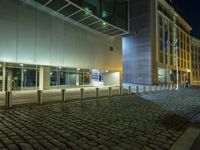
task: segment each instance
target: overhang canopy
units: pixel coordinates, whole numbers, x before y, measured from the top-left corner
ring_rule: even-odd
[[[35,1],[46,7],[51,9],[56,12],[61,14],[68,18],[69,18],[85,26],[86,26],[90,29],[101,33],[110,36],[116,36],[124,34],[128,33],[127,32],[127,31],[111,24],[106,22],[100,18],[91,13],[89,10],[86,10],[74,3],[69,0],[33,0]]]

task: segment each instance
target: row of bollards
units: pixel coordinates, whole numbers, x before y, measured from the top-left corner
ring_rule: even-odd
[[[5,107],[8,108],[12,107],[12,91],[7,91],[5,95]],[[43,102],[43,90],[38,90],[37,93],[37,104],[42,104]],[[168,85],[170,86],[159,86],[159,90],[172,90],[177,89],[177,87],[173,85]],[[67,93],[66,89],[61,89],[61,101],[64,102],[65,102],[67,98],[66,93]],[[142,91],[139,90],[139,86],[135,86],[135,92],[136,94],[140,92],[147,92],[146,87],[147,86],[142,86]],[[82,88],[80,90],[80,99],[83,100],[85,99],[85,90],[86,89]],[[148,86],[149,89],[148,90],[149,92],[153,91],[157,91],[158,90],[158,86],[152,86]],[[108,96],[111,97],[113,96],[113,89],[112,87],[108,87]],[[96,94],[95,98],[98,99],[100,98],[100,88],[96,88]],[[122,96],[123,94],[123,88],[121,85],[119,88],[119,95]],[[130,86],[129,85],[127,94],[130,95],[132,94],[132,87]],[[152,88],[154,87],[154,89]]]

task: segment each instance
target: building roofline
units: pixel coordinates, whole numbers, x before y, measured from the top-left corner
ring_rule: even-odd
[[[193,42],[200,44],[200,39],[199,39],[195,37],[191,36],[192,43]]]
[[[164,6],[165,6],[172,12],[173,12],[176,17],[178,17],[178,18],[183,24],[187,26],[187,29],[188,27],[191,32],[192,28],[187,21],[180,16],[176,10],[172,7],[164,0],[157,0],[164,4]]]

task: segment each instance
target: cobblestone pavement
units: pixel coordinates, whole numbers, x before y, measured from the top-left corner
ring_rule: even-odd
[[[137,96],[127,96],[107,98],[96,100],[51,104],[12,109],[7,111],[0,111],[0,149],[3,150],[5,149],[14,150],[20,149],[25,150],[30,150],[34,149],[41,150],[45,149],[56,150],[62,149],[66,150],[70,149],[77,150],[81,149],[86,150],[136,150],[140,149],[149,150],[162,150],[169,149],[182,134],[184,132],[184,128],[190,118],[194,116],[199,111],[200,105],[199,101],[200,94],[200,90],[182,90],[178,91],[166,91],[154,92]]]

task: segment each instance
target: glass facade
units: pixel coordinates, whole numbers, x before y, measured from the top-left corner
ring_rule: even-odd
[[[51,88],[55,88],[71,86],[89,86],[94,85],[98,86],[99,85],[103,85],[103,73],[105,72],[98,70],[94,70],[77,68],[57,67],[49,67],[50,71],[49,73],[50,81],[49,85]],[[5,88],[8,89],[16,91],[23,90],[35,90],[39,88],[39,66],[19,64],[6,64],[5,66],[6,74],[6,82]],[[1,66],[0,68],[0,91],[4,90],[3,89],[3,70]],[[8,87],[7,82],[8,79],[12,80],[11,81],[11,86]]]
[[[102,19],[111,24],[121,28],[127,30],[128,26],[128,1],[126,0],[70,0],[73,2],[88,11],[88,13],[91,13]]]

